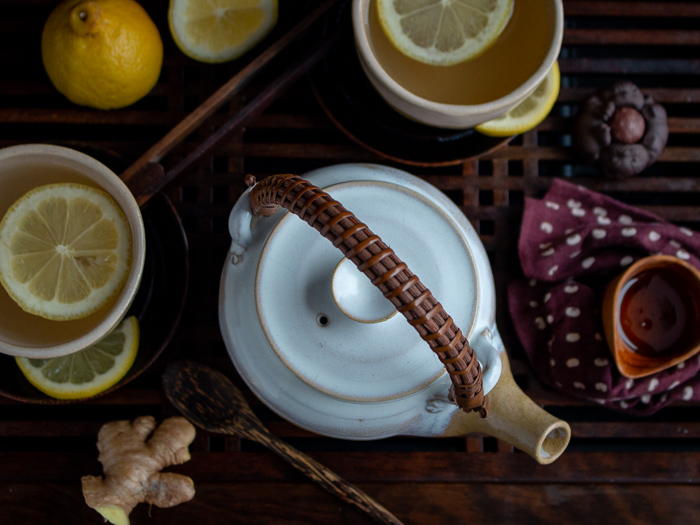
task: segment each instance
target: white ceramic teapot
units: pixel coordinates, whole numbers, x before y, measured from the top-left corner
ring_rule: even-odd
[[[397,435],[454,436],[478,432],[501,438],[545,464],[555,460],[565,450],[571,434],[568,424],[549,415],[527,397],[516,385],[495,322],[495,289],[487,255],[476,233],[459,208],[435,187],[403,171],[379,165],[347,164],[319,169],[299,177],[277,176],[252,185],[234,206],[228,223],[233,243],[222,273],[220,296],[220,325],[231,359],[248,386],[271,409],[294,424],[320,434],[345,439],[367,440]]]

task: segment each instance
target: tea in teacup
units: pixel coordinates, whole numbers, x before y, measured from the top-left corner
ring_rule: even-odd
[[[142,274],[145,252],[145,234],[139,209],[130,192],[113,172],[87,155],[66,148],[44,145],[27,145],[0,149],[0,182],[4,191],[0,194],[0,219],[10,215],[7,210],[31,191],[53,184],[71,183],[80,188],[87,187],[86,193],[95,193],[91,188],[101,189],[111,197],[112,206],[120,210],[127,225],[128,236],[122,238],[131,246],[126,248],[131,254],[125,282],[118,293],[93,312],[71,320],[53,320],[61,317],[61,307],[54,319],[28,312],[27,305],[21,308],[17,297],[11,297],[5,286],[12,286],[7,282],[0,289],[0,352],[28,357],[53,357],[77,351],[100,339],[116,326],[126,312],[134,297]],[[13,249],[8,243],[0,247],[8,253]],[[46,224],[47,232],[55,226]],[[2,270],[12,272],[14,266]],[[89,272],[91,268],[83,267],[84,271]],[[12,264],[25,264],[20,260]],[[98,279],[94,274],[90,278]]]
[[[655,255],[638,260],[606,287],[602,310],[605,335],[621,374],[631,378],[642,377],[666,369],[688,358],[700,350],[700,326],[697,321],[700,310],[700,272],[690,264],[673,256]]]
[[[377,11],[377,0],[354,0],[352,12],[355,41],[362,68],[375,88],[390,106],[403,115],[424,124],[447,128],[468,128],[499,117],[527,98],[543,80],[556,61],[560,50],[563,31],[563,8],[561,0],[514,0],[511,16],[493,44],[476,57],[448,66],[427,64],[403,54],[390,40],[381,25]]]
[[[696,329],[695,325],[699,312],[697,306],[700,297],[695,297],[688,291],[688,279],[682,272],[671,267],[644,270],[628,281],[622,289],[620,298],[619,317],[622,339],[629,348],[640,354],[656,357],[681,352],[694,342]]]
[[[511,16],[494,44],[477,57],[449,66],[432,65],[420,62],[402,53],[390,41],[381,26],[377,12],[376,0],[371,0],[369,8],[369,32],[370,44],[380,65],[389,76],[410,92],[427,100],[445,104],[483,104],[500,98],[514,91],[536,72],[545,59],[552,39],[553,24],[542,22],[555,15],[547,10],[547,0],[515,0]]]

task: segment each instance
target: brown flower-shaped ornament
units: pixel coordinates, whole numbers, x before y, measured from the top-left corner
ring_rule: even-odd
[[[573,136],[573,145],[587,161],[600,169],[605,175],[616,178],[626,178],[638,174],[657,160],[667,142],[668,136],[667,116],[664,108],[653,101],[651,97],[642,93],[639,88],[630,82],[622,81],[601,89],[582,104],[574,121]]]

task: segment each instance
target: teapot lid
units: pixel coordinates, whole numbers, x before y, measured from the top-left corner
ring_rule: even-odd
[[[304,221],[282,209],[270,217],[250,219],[250,232],[242,234],[235,207],[229,224],[234,239],[231,261],[223,268],[220,307],[222,333],[233,362],[249,386],[270,408],[298,425],[323,434],[347,438],[374,438],[397,433],[386,426],[387,413],[393,424],[405,426],[413,410],[425,410],[424,400],[418,400],[419,407],[406,408],[416,403],[415,394],[449,389],[450,381],[438,357],[400,315],[393,315],[393,305],[379,293],[355,266],[343,264],[343,254]],[[468,339],[475,331],[495,327],[495,302],[492,277],[486,253],[475,231],[457,206],[434,186],[401,170],[375,165],[352,164],[327,167],[307,174],[303,178],[322,188],[370,227],[406,263],[447,310]]]
[[[314,389],[348,401],[386,401],[410,395],[435,381],[444,371],[444,366],[401,315],[393,316],[394,307],[353,264],[342,264],[345,259],[340,251],[296,216],[287,213],[271,231],[263,248],[255,277],[255,302],[258,318],[269,346],[290,371]],[[362,180],[331,185],[323,189],[350,210],[401,257],[450,313],[464,332],[468,333],[472,327],[478,305],[476,270],[469,246],[459,228],[436,202],[417,192],[394,183],[372,180]],[[383,305],[388,309],[385,315],[373,316],[371,309],[380,311]]]

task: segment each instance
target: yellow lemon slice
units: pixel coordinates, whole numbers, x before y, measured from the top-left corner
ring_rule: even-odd
[[[21,357],[15,358],[20,369],[31,384],[49,396],[60,399],[77,399],[91,397],[108,389],[122,379],[133,365],[139,346],[139,326],[136,317],[132,316],[125,319],[113,331],[100,341],[78,352],[65,356],[47,359],[32,359]]]
[[[558,97],[560,85],[560,70],[556,62],[540,84],[531,95],[504,115],[498,118],[476,126],[476,130],[486,135],[500,137],[509,136],[522,133],[536,127],[547,117]]]
[[[421,62],[434,65],[452,65],[478,56],[495,42],[510,16],[513,6],[513,0],[377,0],[378,15],[382,28],[391,42],[404,54]]]
[[[0,281],[12,298],[27,312],[52,320],[71,320],[86,317],[105,305],[120,292],[128,276],[132,255],[132,242],[131,231],[127,220],[117,203],[105,191],[78,184],[65,183],[41,186],[30,191],[11,206],[0,223]]]
[[[228,61],[238,57],[250,49],[267,35],[277,22],[278,10],[277,0],[170,0],[168,17],[170,30],[176,44],[184,54],[198,61],[213,63]]]

